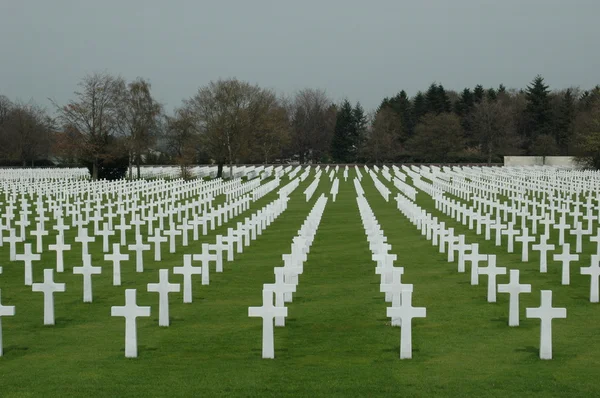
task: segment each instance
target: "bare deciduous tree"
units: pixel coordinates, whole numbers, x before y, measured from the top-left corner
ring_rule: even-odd
[[[367,138],[363,151],[363,156],[371,161],[376,163],[393,161],[400,147],[398,138],[401,134],[402,130],[402,126],[400,118],[391,108],[383,108],[376,113],[373,119],[372,128],[368,131]]]
[[[199,89],[196,95],[185,102],[185,106],[194,119],[194,124],[201,139],[203,149],[218,165],[218,176],[221,176],[223,165],[229,163],[231,176],[233,165],[248,154],[251,148],[251,140],[261,119],[261,107],[260,98],[262,91],[258,86],[234,79],[212,81],[206,86]]]
[[[132,166],[134,161],[137,169],[137,177],[140,178],[140,166],[142,154],[150,148],[154,140],[157,128],[159,118],[162,112],[162,106],[152,96],[150,83],[142,78],[139,78],[128,84],[127,89],[122,92],[123,96],[120,100],[119,112],[117,121],[120,129],[126,136],[129,155],[129,178],[132,178]]]
[[[487,157],[488,163],[491,163],[493,155],[500,155],[517,154],[520,143],[519,137],[516,133],[515,120],[512,108],[509,103],[501,98],[494,100],[485,97],[480,103],[476,104],[471,115],[471,126],[475,136],[478,140],[482,151]]]
[[[336,112],[335,107],[331,101],[323,90],[305,89],[297,93],[290,105],[290,119],[293,143],[295,152],[299,155],[301,164],[308,160],[317,161],[329,152],[335,126]]]
[[[118,146],[114,145],[114,139],[118,132],[118,122],[119,108],[125,87],[125,82],[121,77],[117,77],[104,73],[95,73],[84,77],[79,84],[80,90],[75,92],[76,99],[63,106],[56,105],[59,120],[67,132],[77,139],[78,153],[92,164],[92,178],[97,179],[99,166],[103,161],[121,155],[114,152]]]

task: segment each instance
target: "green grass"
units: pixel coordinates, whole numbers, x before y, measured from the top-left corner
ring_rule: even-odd
[[[274,282],[273,268],[282,265],[281,254],[289,252],[291,241],[320,194],[329,192],[330,182],[325,175],[310,202],[306,204],[302,192],[313,179],[306,179],[291,196],[288,209],[232,263],[225,263],[223,274],[211,273],[211,286],[201,286],[199,276],[194,279],[193,304],[182,304],[182,293],[170,294],[171,327],[158,328],[158,294],[146,292],[146,283],[158,281],[158,269],[181,265],[182,254],[198,252],[201,241],[170,255],[163,244],[163,261],[155,264],[152,252],[145,252],[145,273],[136,274],[134,258],[122,265],[123,287],[112,287],[112,269],[103,259],[100,239],[90,247],[94,265],[103,265],[103,274],[93,278],[94,303],[82,303],[82,277],[71,273],[72,266],[79,265],[79,245],[65,255],[66,273],[55,275],[55,281],[67,282],[67,292],[55,294],[57,325],[43,327],[43,295],[23,286],[22,264],[8,262],[8,245],[0,248],[2,304],[16,306],[16,316],[3,318],[4,357],[0,358],[0,397],[56,396],[367,396],[598,396],[600,389],[595,379],[600,359],[600,313],[596,305],[588,303],[589,277],[578,276],[578,267],[572,267],[572,286],[560,286],[560,273],[549,260],[549,275],[537,273],[537,253],[531,251],[529,264],[520,263],[520,244],[515,244],[516,254],[509,254],[461,226],[469,242],[480,241],[480,252],[497,254],[499,265],[522,270],[521,282],[533,284],[533,294],[521,296],[521,327],[507,327],[508,295],[498,294],[498,304],[486,303],[486,284],[470,286],[468,273],[462,274],[405,219],[392,201],[385,203],[366,174],[362,184],[370,204],[398,258],[397,265],[405,267],[403,282],[414,284],[413,305],[427,307],[427,318],[413,320],[413,360],[399,360],[400,329],[389,326],[386,307],[358,213],[351,171],[348,183],[341,182],[336,204],[329,200],[289,311],[286,328],[275,328],[275,360],[261,360],[261,320],[248,317],[248,307],[260,305],[262,284]],[[553,289],[555,306],[567,306],[568,319],[554,321],[554,361],[542,361],[538,359],[539,321],[524,319],[524,308],[539,306],[539,289]],[[138,319],[138,359],[124,358],[124,318],[110,316],[111,305],[123,305],[125,288],[138,288],[138,305],[152,305],[152,317]],[[41,262],[34,263],[34,281],[41,281],[44,268],[54,267],[54,252],[45,252]],[[230,226],[276,198],[274,191],[252,205],[249,211],[229,222]],[[419,191],[419,204],[434,212],[433,202]],[[201,239],[213,243],[215,234],[226,229],[227,225]],[[181,277],[170,274],[170,282],[181,282]],[[506,283],[508,276],[499,278],[499,283]],[[45,244],[55,240],[46,236]]]

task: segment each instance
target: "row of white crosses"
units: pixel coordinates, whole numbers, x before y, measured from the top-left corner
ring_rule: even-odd
[[[238,253],[243,252],[243,245],[248,246],[251,240],[255,240],[270,224],[286,210],[289,198],[285,196],[276,199],[254,214],[243,223],[238,223],[237,229],[229,228],[227,237],[217,235],[215,245],[202,243],[202,252],[198,254],[183,254],[183,266],[173,267],[173,274],[182,276],[183,292],[183,303],[192,303],[192,275],[202,275],[202,285],[210,285],[210,263],[215,262],[215,273],[223,272],[223,252],[227,252],[226,261],[234,261],[234,243],[236,244]],[[125,357],[137,357],[137,330],[136,319],[141,316],[146,317],[150,316],[150,307],[139,307],[136,302],[136,289],[127,289],[125,306],[115,306],[111,308],[111,315],[124,317],[126,321],[125,336]],[[179,292],[181,288],[180,284],[169,282],[169,269],[159,269],[159,283],[151,283],[147,285],[147,291],[159,293],[159,326],[169,327],[169,304],[168,295],[172,292]],[[202,266],[194,266],[192,261],[199,261]]]
[[[315,192],[319,184],[320,180],[320,177],[318,173],[317,175],[315,175],[314,179],[308,187],[304,190],[305,200],[307,202],[309,201]]]
[[[466,244],[464,235],[455,236],[453,228],[446,228],[445,223],[440,221],[403,195],[398,194],[396,198],[398,208],[421,232],[434,245],[438,245],[441,253],[447,252],[449,262],[455,262],[455,251],[458,251],[458,272],[465,272],[465,262],[471,262],[471,284],[476,286],[479,282],[479,275],[486,275],[488,279],[487,301],[491,303],[496,302],[496,292],[506,293],[510,295],[509,302],[509,326],[519,326],[519,293],[531,293],[531,285],[519,283],[519,270],[510,270],[510,280],[508,284],[497,285],[497,276],[506,274],[506,267],[497,267],[495,255],[485,255],[478,252],[478,244]],[[542,291],[541,296],[542,300],[540,308],[527,308],[526,316],[532,318],[540,318],[541,322],[540,359],[552,359],[551,319],[555,318],[566,318],[566,308],[553,308],[551,300],[552,296],[551,291]],[[487,267],[480,267],[479,262],[487,261]]]
[[[436,208],[472,229],[476,229],[477,234],[485,233],[486,240],[491,239],[491,230],[496,231],[496,246],[501,246],[504,235],[507,239],[507,251],[510,253],[514,252],[514,241],[521,242],[521,261],[525,262],[529,261],[529,252],[530,248],[540,253],[540,273],[547,273],[547,253],[555,250],[555,244],[549,243],[550,235],[550,227],[554,222],[553,229],[558,230],[558,245],[562,247],[562,251],[553,255],[552,259],[562,265],[561,285],[570,285],[570,266],[572,261],[579,261],[582,250],[582,236],[592,234],[592,221],[597,217],[590,213],[592,206],[586,205],[587,212],[588,228],[584,230],[580,222],[576,222],[577,227],[570,230],[570,234],[576,236],[575,253],[571,253],[571,245],[565,242],[565,231],[570,227],[565,221],[566,214],[562,211],[571,206],[564,207],[561,211],[560,221],[556,223],[547,213],[545,217],[530,215],[526,207],[517,208],[505,205],[501,208],[505,210],[503,219],[498,205],[494,201],[484,199],[476,200],[476,204],[487,204],[473,208],[447,198],[440,194],[436,198]],[[598,229],[597,234],[590,237],[590,241],[596,243],[596,252],[590,255],[590,267],[580,267],[580,273],[590,276],[590,302],[598,302],[599,297],[598,286],[598,279],[600,275],[600,266],[597,260],[600,253],[600,229]],[[544,233],[535,237],[537,219],[542,219],[541,223],[546,226]],[[521,217],[521,230],[516,230],[514,226],[517,212]],[[530,234],[529,229],[525,224],[525,220],[532,220],[532,227],[534,234]],[[513,222],[503,223],[509,211],[513,216]],[[488,207],[496,211],[496,220],[489,216]],[[535,199],[529,202],[535,204]],[[535,243],[538,237],[540,242]]]
[[[44,283],[32,283],[32,261],[40,261],[40,255],[32,252],[31,245],[27,243],[23,254],[16,255],[14,250],[11,246],[11,254],[14,259],[24,261],[25,265],[25,283],[32,286],[32,291],[39,291],[44,293],[44,323],[49,325],[54,324],[54,314],[53,293],[65,291],[65,285],[53,282],[53,269],[44,270]],[[87,229],[79,226],[79,232],[76,241],[83,245],[82,256],[83,266],[73,268],[74,274],[83,274],[83,302],[92,302],[92,275],[101,273],[101,267],[92,267],[87,245],[95,238],[87,236]],[[57,243],[50,248],[57,250],[57,264],[59,273],[63,271],[62,251],[70,249],[70,245],[65,245],[63,233],[67,227],[61,222],[63,218],[59,218],[58,227]],[[120,285],[120,262],[127,259],[129,255],[121,255],[118,250],[119,245],[115,243],[116,248],[111,258],[106,258],[113,261],[113,284]],[[229,247],[234,238],[234,230],[230,228],[227,235],[220,244]],[[129,248],[138,252],[141,246],[145,250],[149,248],[145,245],[140,245],[140,233],[136,231],[136,244]],[[142,257],[138,255],[137,268],[139,272],[143,271],[143,264],[138,260]],[[266,224],[262,220],[254,230],[253,235]],[[21,201],[27,210],[27,201]],[[239,242],[243,237],[244,233],[240,232]],[[230,251],[227,258],[232,257],[234,253]],[[42,208],[42,217],[44,206],[38,204],[38,208]],[[157,250],[157,256],[160,257],[160,250]],[[252,218],[249,222],[258,222]],[[250,236],[250,231],[246,234]],[[131,221],[135,223],[136,219]]]
[[[377,262],[376,273],[381,276],[380,290],[385,293],[385,301],[391,303],[391,307],[387,308],[387,316],[391,318],[391,325],[401,327],[400,342],[400,359],[412,359],[412,319],[418,317],[426,317],[426,308],[412,307],[413,284],[402,284],[401,278],[404,272],[403,267],[395,267],[394,262],[398,256],[389,253],[391,245],[387,243],[387,239],[366,199],[363,195],[361,190],[357,190],[357,203],[361,219],[372,255],[372,260]]]
[[[263,319],[262,332],[262,359],[273,359],[275,355],[274,346],[274,326],[283,327],[288,313],[285,303],[291,302],[299,281],[298,275],[303,273],[303,267],[317,231],[328,199],[322,194],[318,199],[298,232],[291,245],[291,253],[282,255],[284,266],[274,268],[275,282],[263,285],[262,298],[262,307],[248,307],[248,317],[259,317]],[[272,302],[275,297],[275,303]]]

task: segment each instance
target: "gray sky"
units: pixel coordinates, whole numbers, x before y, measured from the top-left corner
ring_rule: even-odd
[[[0,93],[12,99],[33,100],[49,108],[48,96],[63,103],[71,97],[78,81],[89,72],[104,70],[131,79],[140,76],[150,79],[156,97],[170,110],[212,79],[235,77],[288,94],[305,87],[322,88],[336,101],[346,97],[353,102],[360,101],[368,109],[375,108],[384,96],[391,96],[404,88],[411,96],[434,81],[456,90],[481,84],[487,87],[503,83],[508,87],[524,87],[537,74],[542,74],[553,89],[580,86],[587,89],[599,83],[600,55],[598,51],[600,0],[214,0],[0,0]]]

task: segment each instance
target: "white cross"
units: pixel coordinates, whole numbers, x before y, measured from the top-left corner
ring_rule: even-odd
[[[126,324],[125,333],[125,356],[129,358],[133,358],[137,357],[137,317],[149,317],[152,309],[148,306],[138,306],[136,302],[136,289],[126,289],[126,293],[125,306],[111,306],[111,316],[120,316],[125,317]]]
[[[22,238],[16,235],[16,231],[15,230],[11,228],[9,232],[9,236],[4,238],[4,242],[10,243],[9,244],[10,258],[9,256],[10,261],[16,261],[16,243],[21,242],[22,242]]]
[[[122,217],[119,225],[117,225],[113,228],[120,231],[120,244],[123,246],[127,245],[126,244],[126,231],[132,229],[131,225],[126,224],[124,217]]]
[[[502,233],[502,234],[507,235],[508,239],[507,252],[509,253],[513,253],[514,249],[514,240],[515,236],[519,235],[520,231],[515,229],[514,228],[514,223],[510,222],[507,227]]]
[[[274,359],[274,331],[273,322],[275,317],[286,317],[288,312],[286,307],[273,306],[273,291],[265,289],[262,293],[263,303],[261,307],[249,307],[248,312],[248,317],[261,317],[263,320],[262,343],[262,358]]]
[[[596,254],[600,254],[600,228],[597,228],[597,232],[596,236],[592,236],[590,237],[590,241],[597,244],[596,247]]]
[[[544,234],[540,238],[541,240],[539,244],[532,245],[532,250],[539,251],[540,253],[540,273],[547,273],[547,252],[555,249],[555,244],[547,244],[547,238]]]
[[[79,230],[78,236],[75,238],[75,242],[81,243],[82,245],[82,258],[89,254],[88,244],[95,241],[95,237],[88,236],[88,232],[87,228],[81,227]]]
[[[141,235],[136,235],[136,243],[128,245],[128,249],[131,251],[135,251],[136,255],[136,272],[140,273],[144,271],[143,256],[143,252],[151,249],[150,245],[143,243]]]
[[[43,236],[48,236],[49,233],[43,227],[42,223],[38,222],[36,226],[36,229],[30,232],[31,235],[36,237],[36,252],[38,253],[42,253],[43,244],[42,239]]]
[[[167,238],[162,236],[160,232],[161,231],[158,227],[154,231],[154,236],[150,236],[147,240],[152,243],[154,243],[154,259],[156,262],[161,261],[161,243],[167,242]]]
[[[510,282],[507,284],[502,284],[498,285],[498,293],[509,293],[509,326],[519,326],[519,293],[531,293],[531,284],[519,284],[519,275],[520,271],[510,269]]]
[[[170,283],[168,282],[169,273],[169,269],[159,269],[159,283],[147,283],[147,292],[155,292],[159,293],[159,326],[169,327],[169,305],[168,294],[171,292],[180,292],[180,284]]]
[[[55,325],[54,308],[54,298],[53,296],[54,292],[65,292],[65,283],[55,283],[53,280],[53,269],[44,269],[44,283],[32,283],[32,292],[42,292],[44,295],[44,325]]]
[[[465,236],[463,235],[459,235],[458,239],[458,244],[455,245],[455,250],[459,251],[458,252],[458,272],[463,273],[465,272],[465,253],[467,250],[471,250],[471,245],[467,244],[465,244]]]
[[[540,339],[540,359],[552,359],[552,320],[556,318],[566,318],[567,314],[566,308],[558,308],[552,307],[552,290],[541,290],[541,305],[537,308],[526,308],[526,318],[539,318],[541,322]]]
[[[113,243],[113,254],[105,254],[104,257],[105,261],[112,261],[113,265],[113,286],[121,286],[121,276],[120,265],[121,261],[125,261],[129,260],[129,254],[120,254],[120,244],[116,243]]]
[[[576,228],[569,231],[570,235],[575,235],[576,237],[576,247],[575,252],[577,253],[581,253],[582,251],[582,236],[586,234],[586,230],[583,229],[582,224],[581,222],[577,222],[576,227]]]
[[[3,356],[3,352],[2,331],[2,325],[1,320],[3,316],[14,316],[15,314],[15,307],[13,306],[5,306],[0,303],[0,357]]]
[[[181,235],[182,233],[181,231],[177,229],[173,224],[170,229],[165,231],[163,233],[169,237],[169,243],[170,253],[175,253],[176,249],[176,241],[175,237]]]
[[[218,273],[222,273],[223,271],[223,251],[227,250],[227,245],[224,244],[217,239],[217,242],[214,244],[209,244],[208,246],[209,250],[214,250],[216,254],[216,267],[215,271]]]
[[[39,261],[42,257],[38,254],[33,254],[31,248],[31,243],[24,243],[24,254],[18,254],[14,257],[16,261],[24,261],[24,281],[25,285],[30,286],[32,285],[32,261]]]
[[[553,228],[558,230],[559,232],[559,245],[563,245],[565,243],[564,240],[564,233],[566,229],[570,228],[570,225],[566,224],[565,218],[561,216],[559,223],[554,225]]]
[[[286,284],[284,281],[284,276],[283,269],[278,267],[274,269],[275,275],[275,283],[271,284],[264,284],[263,287],[264,290],[272,290],[275,295],[275,307],[284,307],[284,293],[292,293],[296,292],[296,285],[292,284]],[[275,326],[281,327],[285,326],[285,317],[279,316],[275,318]]]
[[[193,261],[200,261],[202,269],[202,285],[209,285],[210,281],[210,261],[217,261],[218,259],[216,254],[210,254],[209,244],[203,242],[202,247],[202,254],[193,254]]]
[[[56,244],[49,244],[49,250],[56,251],[56,270],[60,273],[64,271],[64,259],[63,252],[71,250],[71,244],[64,244],[64,240],[59,233],[56,237]]]
[[[73,267],[73,274],[78,274],[83,275],[83,301],[85,304],[87,302],[92,303],[92,280],[91,276],[101,274],[102,268],[97,266],[95,267],[91,265],[91,255],[88,254],[83,256],[83,266]]]
[[[563,253],[553,255],[554,261],[562,262],[562,279],[561,283],[564,285],[570,285],[570,265],[571,261],[579,261],[579,255],[575,254],[570,254],[570,244],[566,243],[563,246]]]
[[[527,227],[522,229],[522,234],[514,239],[522,244],[522,256],[521,261],[524,262],[528,262],[529,247],[529,243],[531,242],[535,242],[535,237],[529,235],[529,231]]]
[[[478,270],[479,274],[483,274],[488,276],[487,301],[491,303],[496,302],[496,277],[499,275],[506,275],[506,267],[496,267],[496,255],[488,255],[488,267],[480,267]]]
[[[103,223],[103,229],[96,230],[96,234],[102,236],[103,240],[103,252],[106,253],[109,251],[109,236],[114,236],[115,232],[111,229],[109,227],[108,223],[107,222]]]
[[[479,274],[478,270],[480,261],[487,261],[488,255],[483,254],[479,254],[479,244],[473,243],[471,246],[471,253],[465,255],[465,261],[471,261],[471,285],[479,285]]]
[[[187,247],[189,243],[188,242],[188,238],[189,236],[188,231],[192,230],[194,227],[190,224],[188,223],[187,219],[180,224],[176,227],[182,232],[182,246]]]
[[[412,285],[402,283],[403,268],[394,268],[392,272],[392,279],[390,283],[380,284],[380,291],[390,295],[390,300],[385,302],[391,302],[393,307],[398,307],[401,305],[402,291],[408,288],[412,289]],[[391,322],[392,326],[401,326],[401,320],[399,319],[393,318]]]
[[[599,303],[599,293],[600,261],[600,255],[591,255],[591,265],[588,267],[581,267],[579,272],[583,275],[590,275],[591,280],[590,283],[590,302],[595,303]]]
[[[192,255],[186,253],[183,257],[183,266],[173,267],[173,274],[179,274],[183,275],[183,294],[184,292],[183,301],[185,303],[192,303],[192,275],[204,275],[204,267],[196,267],[192,266]]]
[[[387,316],[393,319],[400,319],[401,324],[400,349],[400,359],[408,359],[412,358],[412,319],[418,317],[426,318],[426,308],[420,307],[412,307],[412,289],[408,287],[402,291],[402,301],[400,307],[394,307],[394,306],[387,308]]]

